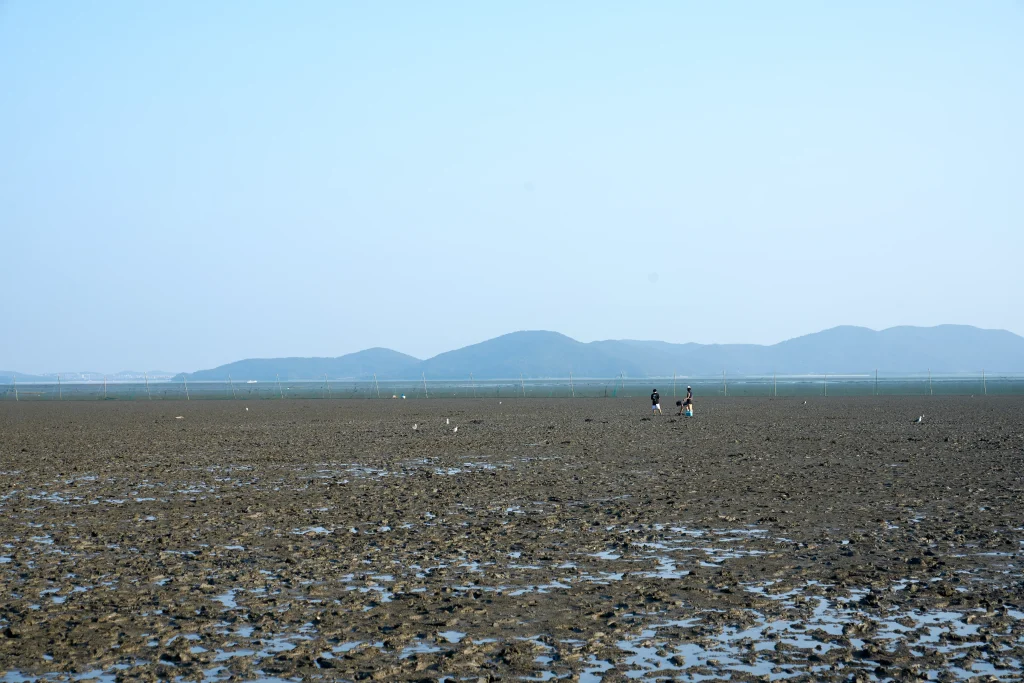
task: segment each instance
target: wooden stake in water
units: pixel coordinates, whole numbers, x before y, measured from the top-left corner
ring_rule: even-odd
[[[328,398],[332,398],[332,394],[330,389],[329,380],[326,374],[325,375],[325,384],[327,392]]]
[[[19,400],[16,383],[16,376],[14,376],[13,378],[12,376],[14,389],[15,394],[16,402],[19,401]]]
[[[620,371],[620,392],[624,392],[624,373]]]
[[[933,395],[932,381],[931,377],[930,368],[928,371],[928,377],[929,395]]]
[[[476,392],[475,381],[473,377],[472,373],[470,373],[471,384],[473,389],[473,395],[475,399],[476,397]]]
[[[148,400],[151,400],[151,395],[149,386],[148,381],[148,372],[144,372],[144,375],[147,392]]]
[[[426,384],[425,377],[425,373],[421,373],[423,381],[424,392],[425,398],[428,398],[427,386]]]
[[[574,398],[575,394],[574,393],[574,388],[571,370],[569,372],[569,377],[571,392],[572,397]]]
[[[190,400],[190,398],[187,386],[187,376],[183,375],[184,388],[186,395],[186,401]]]
[[[374,379],[376,391],[377,398],[379,399],[380,397],[379,389],[379,385],[377,381],[376,375],[374,372]]]
[[[673,398],[677,397],[676,396],[676,373],[674,370],[673,375]]]
[[[983,368],[983,395],[987,395],[987,387],[985,371]]]
[[[230,375],[228,375],[229,381],[229,386],[231,390],[233,399],[237,399],[237,395],[233,387],[233,383],[232,379]]]
[[[773,396],[777,398],[777,382],[776,375],[773,371]]]
[[[827,374],[825,374],[824,377],[824,396],[827,397]]]
[[[874,393],[874,395],[877,395],[878,391],[878,372],[876,368],[875,372]]]
[[[60,374],[58,373],[57,377],[58,381],[59,396],[59,400],[62,400],[62,390]]]
[[[520,373],[521,375],[521,384],[522,394],[525,399],[525,385],[524,385],[522,373]]]
[[[281,387],[280,381],[279,374],[276,375],[277,382],[279,389],[279,395],[282,400],[283,398],[283,391]]]
[[[724,396],[728,397],[727,396],[727,387],[726,372],[727,371],[723,370],[723,384]]]

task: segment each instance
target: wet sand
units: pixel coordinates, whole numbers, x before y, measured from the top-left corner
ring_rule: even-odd
[[[682,680],[1021,680],[1024,651],[1024,398],[698,399],[695,419],[650,415],[646,401],[629,399],[384,400],[0,403],[0,631],[0,681],[25,680],[55,672],[105,673],[113,680],[273,680],[295,678],[334,680]]]

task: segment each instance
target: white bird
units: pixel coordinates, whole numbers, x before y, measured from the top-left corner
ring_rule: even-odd
[[[449,419],[447,417],[446,419],[446,425],[449,425],[450,423]]]
[[[413,428],[414,431],[418,429],[418,423],[414,423]]]
[[[247,407],[244,409],[247,411],[249,411],[249,408]]]
[[[183,419],[183,416],[176,416],[175,418],[176,420],[180,420]]]
[[[807,403],[806,399],[803,403],[803,405],[806,405]]]
[[[458,429],[457,425],[453,430],[453,433],[457,433]]]
[[[923,422],[923,416],[924,415],[920,416],[913,422],[919,424]]]

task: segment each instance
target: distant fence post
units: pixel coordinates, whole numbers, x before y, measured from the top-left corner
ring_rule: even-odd
[[[57,377],[58,381],[59,399],[60,400],[62,400],[62,388],[60,374],[58,373]]]
[[[146,385],[148,400],[151,400],[151,395],[149,386],[148,381],[148,372],[144,372],[145,385]]]
[[[877,397],[878,391],[878,371],[876,368],[875,372],[874,391],[874,395],[876,395]]]
[[[824,397],[827,397],[827,372],[824,376],[823,384],[824,388]]]
[[[279,375],[278,373],[276,376],[278,388],[279,388],[279,395],[280,399],[283,399],[283,391],[281,387]]]
[[[522,394],[525,399],[525,387],[522,373],[520,373],[521,385]]]
[[[330,388],[328,376],[325,373],[325,384],[327,392],[328,399],[332,399],[332,394]]]
[[[190,400],[190,399],[187,386],[187,376],[183,375],[184,391],[185,389],[186,397],[186,401]]]
[[[421,373],[422,378],[423,382],[424,392],[425,398],[428,398],[427,386],[426,384],[425,377],[425,373]]]
[[[473,393],[474,398],[478,397],[477,396],[476,391],[475,381],[472,373],[470,373],[470,377]]]
[[[982,380],[983,378],[983,395],[987,395],[987,387],[985,371],[983,368]]]
[[[16,376],[12,377],[14,390],[16,401],[16,402],[19,401],[16,382]]]
[[[574,398],[575,394],[574,393],[574,387],[573,383],[571,369],[569,372],[569,377],[571,392],[572,397]]]
[[[773,396],[777,398],[777,383],[776,374],[773,370]]]
[[[728,397],[727,396],[727,387],[726,372],[727,371],[723,370],[723,384],[724,396]]]
[[[103,377],[103,384],[104,392],[103,396],[105,401],[107,398],[107,382],[105,374]]]
[[[231,377],[229,373],[228,377],[229,379],[229,385],[232,395],[232,399],[237,399],[237,395],[233,387],[233,382]]]
[[[377,398],[380,399],[379,386],[375,372],[374,375],[373,373],[375,385],[376,393]]]
[[[933,395],[932,381],[930,369],[929,367],[928,374],[928,381],[929,395]]]
[[[674,370],[673,375],[673,398],[677,397],[676,396],[676,373]]]

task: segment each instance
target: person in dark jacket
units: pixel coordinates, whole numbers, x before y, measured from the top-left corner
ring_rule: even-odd
[[[685,413],[686,416],[691,417],[693,416],[693,400],[692,389],[689,385],[687,388],[687,393],[680,409],[681,414]]]
[[[652,407],[652,411],[657,410],[660,414],[662,413],[660,405],[660,395],[655,387],[651,395]]]

